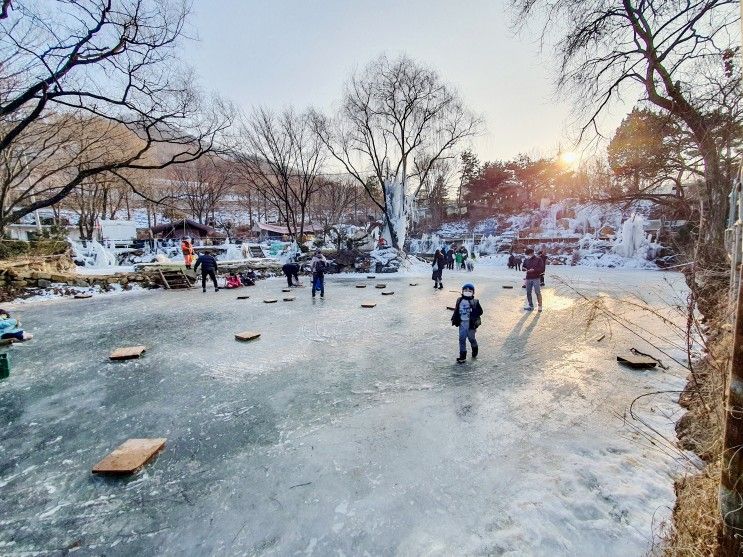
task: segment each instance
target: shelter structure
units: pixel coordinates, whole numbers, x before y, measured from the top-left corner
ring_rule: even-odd
[[[186,237],[202,239],[212,238],[215,239],[224,239],[226,236],[212,227],[202,224],[190,219],[184,219],[157,225],[150,228],[153,238],[170,239],[180,239]]]
[[[257,226],[259,234],[259,241],[268,241],[272,240],[279,241],[288,241],[290,238],[290,233],[288,227],[279,224],[257,223]],[[324,232],[324,227],[321,225],[308,223],[304,225],[304,230],[305,236],[313,236]]]

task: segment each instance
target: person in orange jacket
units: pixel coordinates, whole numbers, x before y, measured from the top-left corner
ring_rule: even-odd
[[[194,250],[190,238],[187,237],[182,239],[181,248],[184,258],[185,265],[187,269],[191,269],[192,264],[194,255]]]

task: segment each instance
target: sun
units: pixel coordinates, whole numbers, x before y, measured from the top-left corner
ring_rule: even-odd
[[[560,160],[564,165],[568,166],[572,166],[578,161],[578,156],[575,152],[571,151],[566,151],[559,155]]]

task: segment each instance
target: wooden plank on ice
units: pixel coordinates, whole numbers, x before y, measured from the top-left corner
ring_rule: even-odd
[[[512,289],[515,288],[511,285],[502,285],[502,288],[505,289]]]
[[[383,291],[381,294],[385,296],[393,295],[394,293],[394,291]]]
[[[282,289],[282,293],[288,293],[292,291],[290,288],[284,288],[286,289]]]
[[[143,466],[148,462],[165,446],[166,438],[154,438],[152,439],[129,439],[118,447],[94,466],[91,472],[99,474],[131,474]]]
[[[365,284],[356,284],[356,288],[366,288],[367,285]]]
[[[290,302],[295,300],[296,298],[292,296],[290,297],[284,297],[283,300],[285,302]]]
[[[137,345],[139,346],[124,347],[115,349],[110,355],[110,360],[123,360],[134,359],[139,358],[146,349],[146,346]]]
[[[235,334],[235,339],[241,341],[247,341],[254,340],[260,337],[261,333],[250,331],[246,331]]]
[[[419,284],[417,283],[409,283],[409,286],[416,286]]]
[[[279,300],[275,299],[263,299],[264,303],[269,304],[275,303]]]
[[[251,297],[248,295],[238,295],[237,298],[239,300],[243,300],[248,299]]]
[[[387,287],[387,285],[385,284],[378,284],[374,286],[378,289],[383,289]]]
[[[362,308],[374,308],[376,305],[376,303],[368,302],[363,302],[361,305]]]

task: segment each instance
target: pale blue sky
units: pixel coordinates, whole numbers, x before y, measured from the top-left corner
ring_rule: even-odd
[[[315,2],[295,0],[200,0],[195,3],[188,33],[198,36],[198,41],[185,43],[185,59],[195,67],[205,88],[216,91],[244,108],[263,105],[279,109],[291,104],[300,109],[311,105],[329,111],[341,97],[344,83],[352,72],[384,52],[394,55],[402,52],[438,70],[445,80],[456,88],[471,109],[485,117],[486,133],[473,144],[481,160],[510,157],[522,152],[552,156],[560,145],[569,149],[571,117],[568,104],[554,100],[549,54],[540,52],[534,36],[515,36],[510,27],[510,16],[503,0],[469,0],[464,3],[440,0],[324,0]]]

